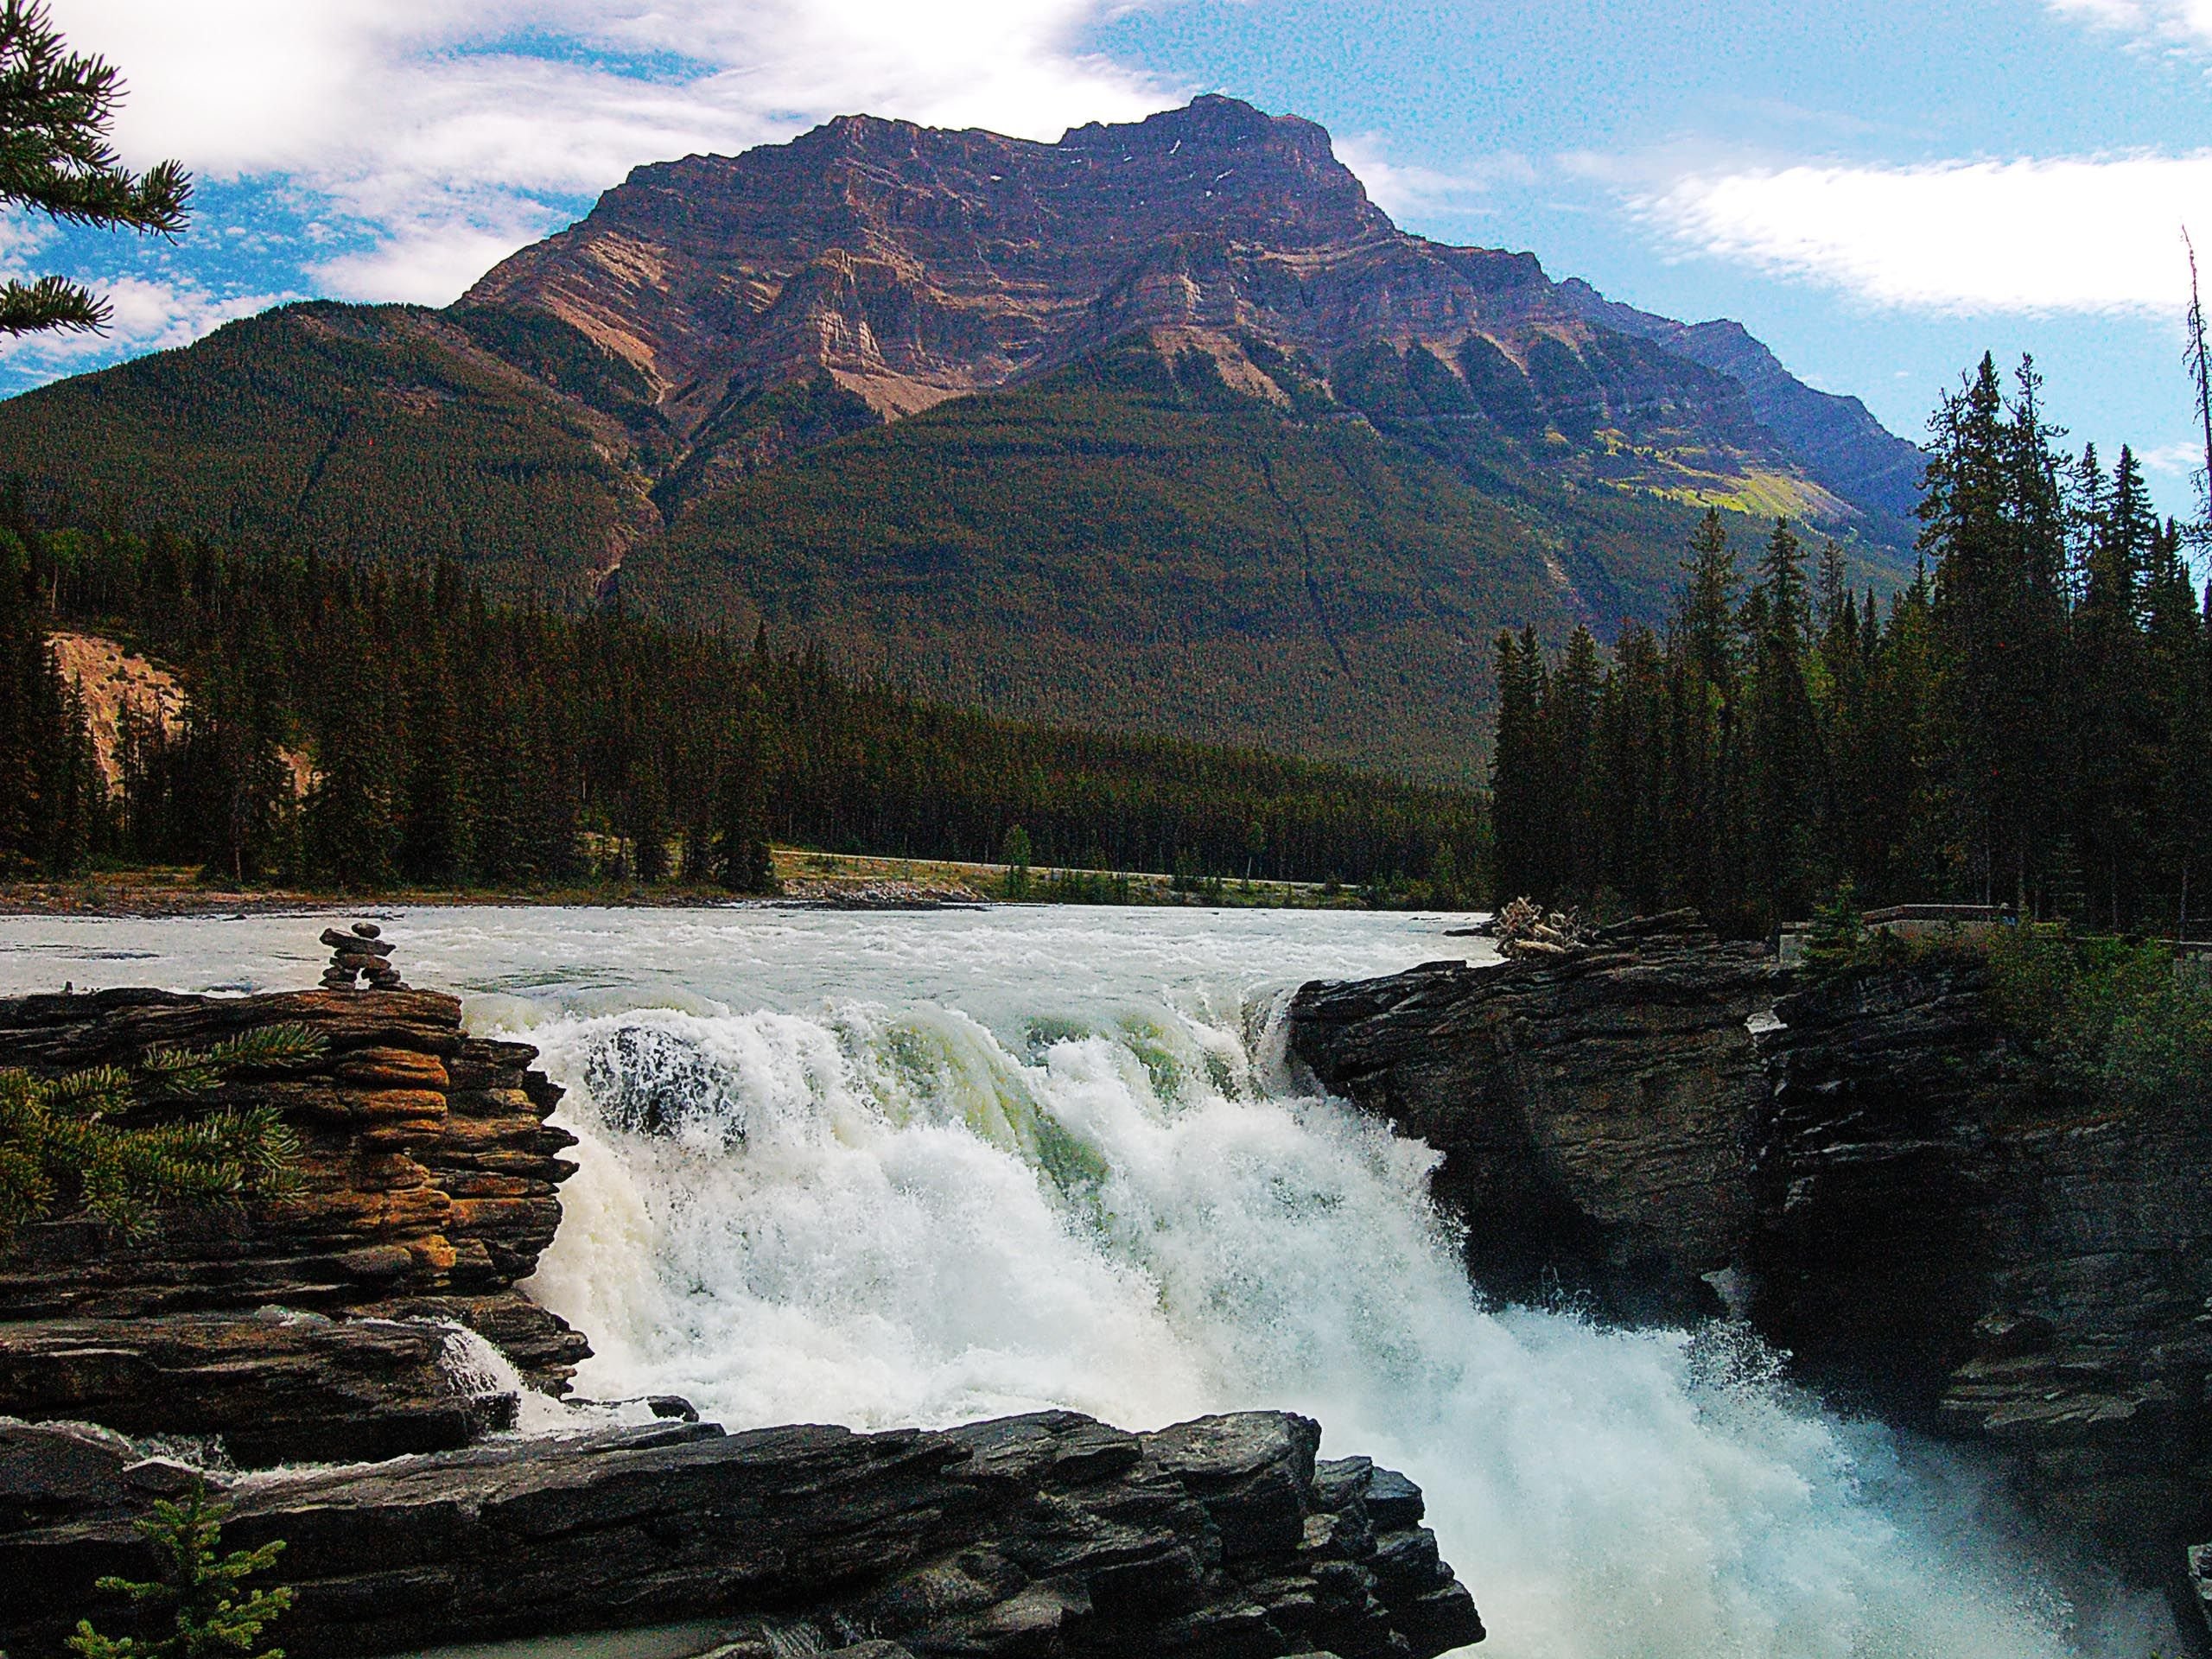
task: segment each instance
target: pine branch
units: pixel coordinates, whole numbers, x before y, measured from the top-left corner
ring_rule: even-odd
[[[112,1229],[125,1243],[143,1239],[157,1227],[159,1207],[168,1204],[209,1207],[289,1190],[300,1144],[275,1107],[265,1103],[145,1128],[125,1127],[106,1121],[139,1103],[142,1090],[163,1096],[204,1095],[237,1069],[278,1067],[325,1052],[325,1039],[302,1026],[253,1028],[202,1050],[158,1048],[142,1053],[136,1074],[111,1065],[54,1077],[41,1078],[18,1069],[0,1069],[0,1244],[17,1228],[67,1200]]]
[[[41,0],[5,0],[0,6],[0,202],[33,207],[64,223],[175,237],[187,226],[192,182],[180,162],[169,159],[138,174],[124,166],[109,137],[122,87],[117,70],[99,57],[68,52]],[[48,330],[101,331],[110,320],[111,306],[80,285],[53,275],[28,284],[11,280],[0,289],[0,334],[16,334]]]
[[[203,1093],[214,1087],[226,1073],[238,1069],[276,1066],[298,1059],[319,1057],[327,1047],[323,1039],[297,1023],[251,1028],[203,1050],[161,1048],[147,1050],[140,1058],[140,1070],[178,1093]]]
[[[53,329],[78,332],[99,332],[105,328],[111,315],[111,306],[83,286],[61,277],[48,275],[28,284],[12,278],[0,288],[0,333],[15,334]]]
[[[76,1116],[94,1116],[129,1106],[132,1083],[130,1073],[115,1065],[100,1065],[46,1082],[41,1089],[48,1109],[59,1109]]]
[[[7,0],[0,8],[0,194],[73,222],[135,228],[171,235],[182,229],[190,183],[177,162],[164,162],[139,176],[123,167],[108,138],[122,88],[118,71],[99,57],[68,52],[41,0]]]

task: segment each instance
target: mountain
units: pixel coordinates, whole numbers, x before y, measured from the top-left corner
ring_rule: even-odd
[[[1560,283],[1561,295],[1591,321],[1647,340],[1733,378],[1744,388],[1755,417],[1789,445],[1809,475],[1846,501],[1893,522],[1884,527],[1907,545],[1914,539],[1911,524],[1927,457],[1917,446],[1886,430],[1858,397],[1819,391],[1791,376],[1771,351],[1736,322],[1720,319],[1689,326],[1611,301],[1577,277]]]
[[[1671,324],[1549,278],[1530,254],[1447,246],[1398,230],[1310,123],[1212,96],[1135,124],[1080,126],[1052,144],[850,116],[781,145],[639,168],[577,224],[505,260],[447,311],[311,302],[232,324],[195,345],[61,383],[0,404],[0,462],[48,513],[142,531],[159,524],[275,543],[461,558],[497,588],[573,604],[619,585],[630,602],[803,638],[919,691],[1038,715],[1243,741],[1457,780],[1478,770],[1494,630],[1531,621],[1547,636],[1662,614],[1691,523],[1708,504],[1758,520],[1783,512],[1843,538],[1862,579],[1886,585],[1904,569],[1898,485],[1913,454],[1854,404],[1805,388],[1734,324]]]

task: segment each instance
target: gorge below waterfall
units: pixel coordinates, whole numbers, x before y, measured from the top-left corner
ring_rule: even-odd
[[[798,1422],[936,1427],[1058,1405],[1137,1430],[1247,1407],[1288,1408],[1323,1423],[1325,1457],[1357,1448],[1420,1482],[1444,1554],[1472,1588],[1498,1655],[1554,1659],[1630,1656],[1942,1656],[1947,1659],[2145,1655],[2177,1642],[2163,1603],[2064,1562],[2007,1509],[1994,1471],[1954,1451],[1826,1408],[1785,1381],[1781,1361],[1738,1326],[1609,1328],[1572,1306],[1500,1306],[1467,1281],[1450,1224],[1427,1201],[1432,1153],[1303,1081],[1284,1058],[1282,1008],[1299,982],[1387,973],[1484,945],[1442,938],[1438,918],[1334,913],[1024,910],[850,916],[759,909],[708,912],[416,910],[386,920],[414,983],[462,994],[472,1032],[527,1040],[569,1095],[556,1120],[580,1138],[560,1231],[526,1289],[589,1335],[596,1352],[575,1380],[583,1395],[681,1395],[731,1428]],[[302,918],[0,921],[0,991],[129,983],[239,991],[306,984],[321,954]]]

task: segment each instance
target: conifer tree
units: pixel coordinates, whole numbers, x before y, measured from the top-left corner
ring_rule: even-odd
[[[139,175],[123,168],[109,138],[121,89],[118,70],[97,57],[69,52],[41,0],[5,0],[0,6],[0,202],[31,208],[66,223],[175,236],[186,225],[191,182],[179,162],[168,160]],[[105,326],[111,305],[79,283],[50,275],[29,283],[13,278],[0,286],[0,333],[17,334],[48,329],[92,330]]]
[[[757,748],[748,742],[726,764],[719,785],[716,840],[719,876],[724,887],[734,893],[772,894],[777,889],[762,804],[762,772]]]
[[[63,875],[80,868],[91,846],[104,794],[95,772],[81,704],[54,660],[27,552],[19,538],[0,531],[0,872]]]
[[[397,855],[398,867],[410,881],[433,887],[459,886],[468,878],[473,862],[473,815],[469,807],[461,715],[451,664],[442,639],[426,629],[429,635],[416,655],[405,695],[407,746],[404,798],[406,817]]]
[[[999,861],[1005,866],[1005,897],[1011,901],[1020,901],[1029,897],[1033,849],[1027,831],[1020,823],[1015,823],[1008,828],[1000,849]]]
[[[308,805],[315,868],[322,877],[347,891],[373,891],[393,884],[404,826],[399,722],[403,704],[390,668],[373,658],[353,676],[322,725],[318,758],[321,774]]]
[[[158,1573],[153,1580],[136,1581],[111,1574],[97,1581],[100,1591],[119,1595],[169,1625],[167,1633],[156,1637],[111,1638],[99,1632],[89,1620],[80,1620],[67,1646],[82,1659],[284,1659],[284,1649],[263,1647],[263,1634],[293,1603],[289,1587],[248,1588],[245,1580],[270,1570],[286,1545],[279,1539],[251,1549],[221,1553],[221,1523],[226,1508],[211,1498],[202,1481],[181,1501],[156,1500],[152,1516],[139,1524],[156,1554]]]
[[[1600,669],[1595,639],[1586,626],[1576,625],[1546,698],[1547,728],[1543,736],[1549,760],[1546,823],[1553,840],[1549,851],[1553,887],[1585,903],[1597,887],[1597,850],[1592,827],[1592,810],[1599,791],[1592,755],[1600,696]]]
[[[1766,927],[1802,913],[1812,890],[1811,849],[1822,760],[1807,683],[1807,646],[1811,626],[1799,542],[1786,519],[1777,519],[1762,560],[1759,578],[1745,607],[1745,633],[1750,655],[1746,763],[1751,791],[1749,811],[1755,837],[1752,907]]]
[[[2143,632],[2144,578],[2155,525],[2140,471],[2131,449],[2123,448],[2107,488],[2090,452],[2082,469],[2086,540],[2072,634],[2077,715],[2075,830],[2096,920],[2115,930],[2128,925],[2139,863],[2146,849],[2151,753],[2148,656]]]
[[[1670,806],[1671,860],[1685,900],[1725,926],[1741,914],[1742,761],[1738,720],[1738,570],[1725,525],[1716,511],[1709,509],[1694,537],[1672,644],[1670,749],[1675,759]]]
[[[1541,795],[1542,785],[1542,747],[1538,729],[1541,665],[1532,654],[1535,649],[1532,634],[1524,641],[1510,632],[1500,633],[1496,646],[1498,710],[1491,784],[1494,835],[1494,886],[1499,895],[1513,896],[1548,890]]]

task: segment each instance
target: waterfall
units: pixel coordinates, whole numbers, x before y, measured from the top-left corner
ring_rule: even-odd
[[[1869,1421],[1833,1415],[1785,1382],[1777,1359],[1742,1328],[1607,1330],[1573,1311],[1490,1306],[1469,1283],[1426,1188],[1434,1155],[1294,1079],[1281,1059],[1280,997],[1223,1001],[1102,999],[1095,1014],[976,1014],[933,1001],[851,1001],[806,1010],[558,1014],[527,1033],[572,1094],[562,1120],[582,1138],[562,1230],[529,1289],[594,1337],[579,1389],[601,1396],[678,1392],[731,1427],[796,1421],[935,1425],[1057,1405],[1136,1428],[1245,1406],[1292,1407],[1324,1423],[1325,1455],[1368,1452],[1422,1483],[1445,1553],[1475,1592],[1500,1659],[1867,1656],[1988,1659],[2108,1653],[2139,1659],[2172,1629],[2150,1599],[2055,1586],[1980,1470]]]

